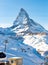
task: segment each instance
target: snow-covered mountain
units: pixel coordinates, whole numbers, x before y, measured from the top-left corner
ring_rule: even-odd
[[[26,32],[29,33],[27,32],[33,33],[37,33],[46,32],[46,30],[39,24],[35,22],[31,19],[30,20],[29,16],[26,11],[22,8],[21,9],[18,16],[17,17],[13,24],[13,26],[16,26],[13,28],[17,28],[15,29],[17,30],[13,29],[17,32],[15,33]]]
[[[35,49],[40,52],[41,51],[47,51],[48,49],[48,40],[47,42],[48,38],[48,34],[47,30],[44,29],[46,28],[42,28],[44,27],[39,24],[35,22],[31,19],[30,20],[29,16],[26,11],[25,11],[22,7],[19,13],[19,14],[14,22],[12,28],[11,26],[11,30],[12,30],[17,34],[15,35],[22,36],[24,39],[23,43],[27,44],[33,47],[33,48],[37,48]],[[45,49],[44,50],[44,48],[45,48]],[[43,54],[43,53],[42,52],[42,54]]]
[[[47,30],[45,30],[45,28],[43,28],[44,27],[39,24],[38,23],[34,22],[34,20],[29,18],[29,16],[27,13],[22,7],[15,21],[13,22],[13,25],[10,28],[0,28],[0,31],[3,32],[6,34],[6,31],[7,33],[11,32],[11,31],[16,33],[47,33],[48,31]],[[11,30],[11,29],[13,29]],[[12,30],[13,30],[13,31]],[[7,31],[8,31],[8,32]]]
[[[17,17],[15,21],[14,21],[12,26],[8,28],[0,28],[0,51],[4,51],[4,47],[6,42],[7,48],[6,53],[7,57],[10,57],[19,56],[23,57],[23,65],[28,65],[26,64],[31,65],[41,65],[44,61],[44,56],[41,55],[44,55],[45,52],[48,51],[48,31],[39,24],[35,22],[33,21],[35,20],[30,19],[30,18],[26,11],[22,8],[21,9],[18,16]]]

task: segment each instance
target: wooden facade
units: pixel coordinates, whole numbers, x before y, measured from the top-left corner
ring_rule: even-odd
[[[13,58],[9,58],[9,61],[10,65],[22,65],[23,61],[24,60],[20,57],[11,57]]]

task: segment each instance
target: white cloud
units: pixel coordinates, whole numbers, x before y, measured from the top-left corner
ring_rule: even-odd
[[[0,27],[7,28],[5,27],[9,27],[13,24],[7,24],[3,23],[5,24],[0,24]]]

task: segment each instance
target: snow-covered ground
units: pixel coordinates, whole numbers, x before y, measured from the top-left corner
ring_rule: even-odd
[[[17,39],[19,40],[15,39],[17,40],[13,39],[12,40],[12,36],[10,39],[10,36],[1,36],[2,41],[1,39],[0,42],[0,51],[4,51],[5,40],[7,40],[8,41],[6,45],[7,45],[6,48],[7,46],[6,53],[6,54],[8,58],[11,57],[22,57],[23,59],[23,65],[27,65],[25,64],[32,65],[30,64],[37,65],[41,65],[39,64],[44,62],[44,58],[36,51],[36,49],[28,45],[23,43],[22,40],[23,39]],[[38,63],[37,64],[37,62],[38,62]]]

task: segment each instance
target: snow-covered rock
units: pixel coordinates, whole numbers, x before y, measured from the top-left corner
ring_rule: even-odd
[[[30,19],[30,18],[26,11],[22,8],[21,9],[18,16],[17,17],[15,21],[14,21],[12,26],[8,28],[0,28],[0,51],[4,51],[5,46],[4,48],[5,44],[6,44],[7,47],[6,52],[7,57],[16,57],[14,56],[19,57],[17,56],[22,57],[23,57],[23,65],[28,65],[26,64],[31,65],[39,65],[43,64],[44,60],[44,57],[42,56],[44,53],[44,52],[48,51],[48,31],[39,24],[35,22],[33,21],[35,20]],[[7,39],[7,44],[6,42]]]
[[[41,33],[41,32],[45,33],[46,31],[41,25],[35,22],[31,19],[30,20],[29,16],[26,11],[22,8],[21,9],[18,16],[17,17],[13,24],[14,27],[15,25],[14,29],[16,32],[17,33],[24,32],[37,33]]]

